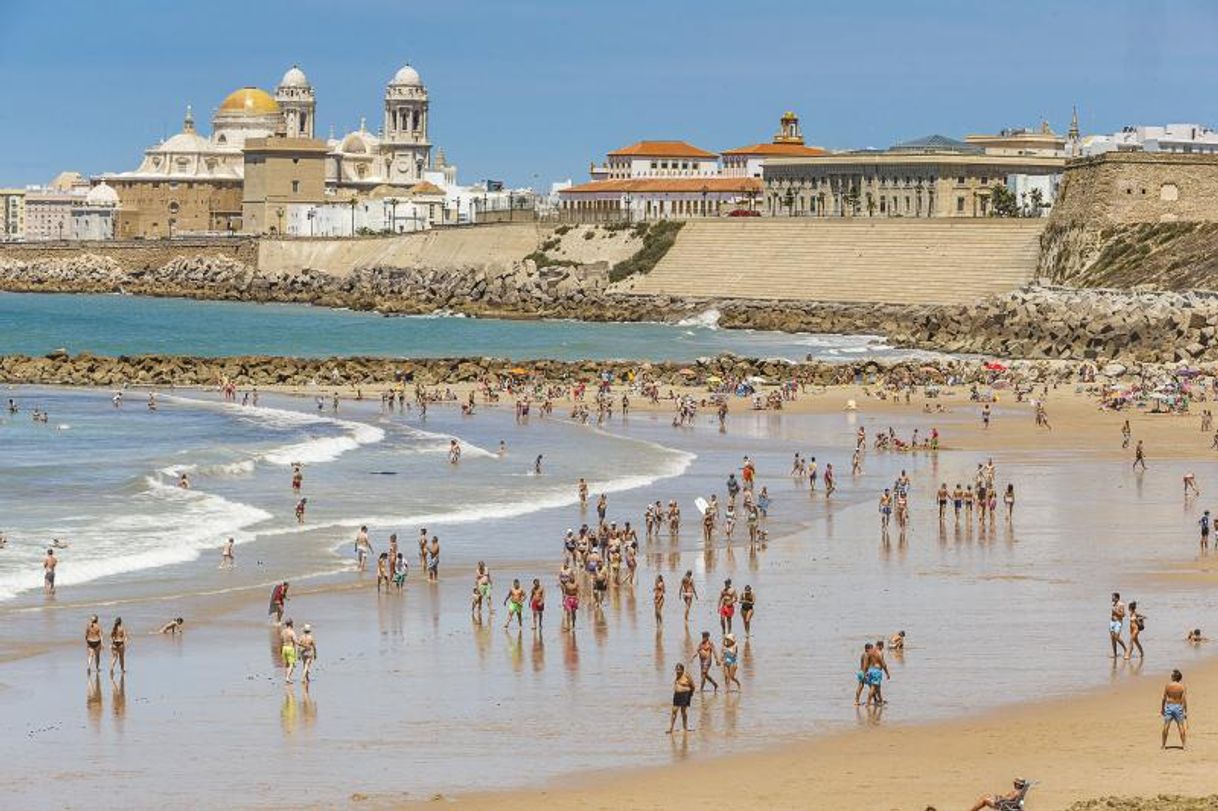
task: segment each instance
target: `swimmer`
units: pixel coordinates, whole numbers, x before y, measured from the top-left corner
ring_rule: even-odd
[[[293,463],[292,468],[291,486],[293,491],[300,492],[303,480],[303,475],[302,468],[300,463]]]
[[[508,452],[507,443],[502,439],[499,444],[498,451],[498,456],[501,457],[506,456]]]
[[[542,468],[543,454],[539,454],[536,458],[534,464],[534,471],[535,475],[542,475]]]
[[[190,481],[187,473],[183,471],[180,475],[178,483],[179,488],[184,489],[190,489]]]
[[[1208,637],[1203,636],[1201,629],[1197,628],[1190,631],[1186,636],[1186,642],[1196,645],[1210,641]]]
[[[906,631],[900,630],[889,639],[888,644],[889,651],[903,651],[905,647]]]
[[[184,632],[184,618],[178,617],[163,625],[156,633],[164,635],[165,634],[173,636]]]

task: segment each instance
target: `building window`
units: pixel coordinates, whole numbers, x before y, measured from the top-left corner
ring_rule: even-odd
[[[965,185],[966,180],[966,176],[959,176],[957,179],[957,184],[960,185]]]
[[[176,201],[170,201],[168,208],[169,212],[174,215],[178,214],[180,209],[179,203]]]
[[[291,183],[293,193],[299,193],[299,180],[292,180]]]
[[[964,213],[965,199],[963,196],[958,196],[956,200],[956,211],[959,213]]]

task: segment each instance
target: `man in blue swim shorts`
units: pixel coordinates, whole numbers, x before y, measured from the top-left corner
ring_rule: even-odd
[[[1180,748],[1184,749],[1186,745],[1187,729],[1187,690],[1182,681],[1182,673],[1177,669],[1172,671],[1170,681],[1165,687],[1161,703],[1161,713],[1164,721],[1162,731],[1161,748],[1166,748],[1168,735],[1171,724],[1175,722],[1180,738]]]

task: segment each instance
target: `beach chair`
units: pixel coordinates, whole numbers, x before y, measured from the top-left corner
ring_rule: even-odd
[[[994,807],[996,811],[1024,811],[1026,796],[1035,782],[1023,779],[1019,779],[1015,781],[1015,786],[1020,792],[1014,797],[1001,800]]]

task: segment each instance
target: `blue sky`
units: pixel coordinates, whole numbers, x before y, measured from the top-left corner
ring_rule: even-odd
[[[955,136],[1036,123],[1042,115],[1063,132],[1076,102],[1085,131],[1111,131],[1127,123],[1194,121],[1218,126],[1218,2],[1042,2],[1034,0],[859,2],[671,0],[599,2],[363,0],[243,0],[0,0],[0,185],[45,182],[59,170],[74,169],[88,174],[133,169],[147,146],[179,130],[184,106],[191,102],[202,127],[228,91],[250,83],[270,90],[288,66],[299,62],[318,91],[318,134],[355,129],[362,114],[377,128],[384,85],[399,65],[408,61],[420,71],[430,91],[432,138],[459,165],[463,182],[497,177],[519,185],[565,178],[585,179],[587,165],[610,149],[644,138],[683,138],[712,151],[769,139],[784,108],[799,112],[808,142],[833,148],[880,146],[934,132]]]

